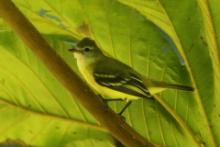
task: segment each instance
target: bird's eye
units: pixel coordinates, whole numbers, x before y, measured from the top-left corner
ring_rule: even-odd
[[[90,48],[86,47],[85,49],[84,47],[84,51],[88,52],[89,50],[90,52]]]

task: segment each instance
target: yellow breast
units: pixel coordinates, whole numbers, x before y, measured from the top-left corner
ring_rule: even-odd
[[[92,63],[87,62],[86,64],[84,60],[77,60],[77,62],[79,70],[83,76],[86,81],[93,90],[97,93],[101,95],[102,95],[103,98],[110,99],[120,99],[118,98],[125,99],[129,99],[131,100],[138,99],[138,97],[129,95],[118,91],[113,90],[107,87],[102,86],[97,83],[96,82],[93,75],[93,63]]]

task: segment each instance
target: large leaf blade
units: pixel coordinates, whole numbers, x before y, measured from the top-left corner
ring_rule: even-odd
[[[1,110],[0,114],[1,124],[1,131],[0,135],[1,141],[9,139],[18,139],[32,145],[43,146],[65,146],[74,141],[86,139],[100,142],[99,139],[105,139],[102,143],[106,144],[108,146],[112,146],[106,142],[106,138],[109,138],[104,129],[98,125],[94,118],[89,115],[78,103],[74,101],[69,93],[63,87],[42,64],[28,49],[24,47],[21,41],[17,40],[13,34],[6,32],[3,40],[1,37],[1,45],[0,50],[1,54],[0,71],[0,79],[1,83],[0,86],[1,90],[0,95]],[[9,43],[12,39],[14,42],[9,45],[4,39],[8,39]],[[55,92],[59,89],[59,93]],[[5,42],[7,45],[3,46]]]
[[[19,7],[25,12],[33,12],[26,14],[41,31],[45,33],[70,34],[77,38],[82,35],[77,29],[86,24],[90,30],[90,34],[95,40],[101,48],[116,58],[128,64],[141,73],[148,77],[171,82],[184,83],[190,83],[189,77],[191,77],[192,83],[198,91],[192,94],[190,93],[169,90],[161,94],[160,104],[150,101],[144,100],[136,101],[128,110],[125,115],[128,122],[139,132],[151,141],[164,146],[198,146],[204,144],[208,146],[213,146],[218,139],[218,135],[213,136],[213,132],[218,132],[218,128],[215,124],[216,117],[213,113],[218,108],[212,109],[213,104],[217,101],[217,94],[213,95],[217,90],[218,81],[212,79],[216,73],[213,69],[213,61],[205,44],[201,37],[205,38],[203,33],[202,18],[199,12],[197,3],[186,0],[179,2],[162,1],[148,1],[144,2],[140,11],[138,3],[133,3],[131,6],[131,1],[126,1],[130,8],[123,5],[116,1],[105,1],[97,0],[93,1],[87,0],[73,1],[75,2],[66,1],[60,4],[59,1],[42,1],[36,5],[36,1],[28,4],[23,1],[16,0]],[[50,23],[55,23],[60,30],[53,29],[48,31],[46,27],[50,27]],[[110,105],[117,111],[122,107],[122,103],[116,104],[114,103]],[[45,13],[42,18],[39,15],[40,10],[49,10],[49,13]],[[145,9],[155,15],[148,15],[147,20],[146,19]],[[65,51],[58,52],[66,59]],[[70,57],[68,57],[67,63],[73,64]],[[159,26],[159,29],[149,22],[150,21]],[[46,25],[42,27],[43,22],[51,22]],[[209,125],[215,125],[215,129],[209,128]],[[59,27],[62,22],[67,27]],[[89,121],[93,120],[90,116],[86,115]],[[133,10],[134,8],[142,13],[140,14]],[[35,19],[36,17],[40,18],[40,23]],[[141,114],[142,117],[137,118],[137,114]],[[184,65],[185,63],[189,73],[189,76],[186,69]],[[203,64],[207,67],[205,72]],[[199,57],[196,49],[199,49]],[[53,87],[58,86],[54,82]],[[60,95],[60,97],[66,97],[66,95]],[[210,117],[209,113],[215,116]],[[164,34],[164,30],[168,35]],[[52,80],[46,81],[50,83]]]

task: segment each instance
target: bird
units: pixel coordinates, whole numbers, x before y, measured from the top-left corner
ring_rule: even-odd
[[[88,84],[97,94],[102,96],[103,99],[113,100],[124,100],[128,103],[124,107],[119,114],[122,114],[131,103],[133,100],[142,99],[140,98],[148,99],[152,99],[154,95],[165,90],[169,88],[181,90],[186,91],[193,91],[194,89],[193,87],[177,84],[172,84],[147,78],[136,71],[131,67],[126,64],[119,61],[108,55],[101,50],[98,46],[95,41],[87,37],[85,37],[78,42],[74,48],[68,50],[73,53],[73,55],[76,60],[78,68],[83,77]]]

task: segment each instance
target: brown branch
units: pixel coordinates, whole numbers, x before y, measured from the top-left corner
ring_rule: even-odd
[[[11,1],[12,0],[0,0],[0,15],[5,21],[16,33],[23,41],[43,62],[46,66],[71,94],[76,99],[100,122],[102,126],[106,127],[112,135],[125,145],[129,147],[142,147],[147,146],[152,147],[154,146],[139,134],[135,131],[127,124],[123,120],[123,119],[106,106],[71,69],[67,65],[51,48],[48,44],[42,37],[40,34]]]

